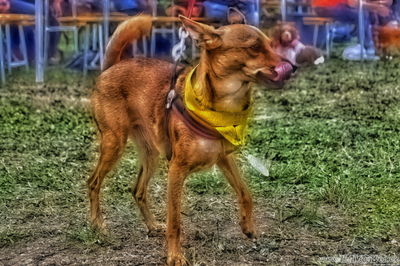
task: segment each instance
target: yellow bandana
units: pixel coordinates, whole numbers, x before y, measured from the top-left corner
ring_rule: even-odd
[[[202,89],[199,83],[192,84],[192,77],[197,67],[190,71],[185,80],[184,95],[184,101],[185,107],[189,110],[191,114],[195,116],[217,130],[223,137],[236,146],[244,144],[245,133],[248,117],[251,111],[250,107],[245,110],[238,112],[216,111],[210,109],[201,104]]]

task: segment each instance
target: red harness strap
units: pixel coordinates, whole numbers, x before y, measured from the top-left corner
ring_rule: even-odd
[[[180,120],[184,122],[187,127],[195,134],[201,137],[212,140],[218,140],[223,139],[223,136],[217,131],[211,128],[207,127],[192,117],[186,109],[184,105],[180,96],[176,96],[173,100],[171,107],[172,108],[166,109],[166,115],[164,125],[167,135],[167,139],[165,143],[165,153],[167,159],[171,161],[172,155],[172,150],[171,133],[169,125],[170,117],[174,113]]]
[[[203,124],[191,116],[189,112],[186,109],[183,103],[181,98],[179,96],[173,101],[172,106],[172,110],[185,124],[192,132],[204,138],[209,139],[215,140],[222,139],[223,137],[219,132]]]

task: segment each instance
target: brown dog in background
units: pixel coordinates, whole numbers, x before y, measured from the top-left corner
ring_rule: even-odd
[[[400,27],[388,26],[383,26],[381,27],[375,27],[374,30],[374,38],[375,42],[378,52],[380,55],[389,56],[400,55]]]
[[[320,50],[315,47],[306,45],[300,42],[300,38],[299,33],[295,26],[291,23],[277,23],[279,24],[272,29],[272,46],[275,52],[282,56],[284,58],[290,61],[293,65],[300,66],[305,66],[318,64],[324,62],[323,56]]]
[[[247,187],[240,176],[240,172],[235,162],[233,152],[237,148],[223,138],[210,139],[196,133],[173,111],[168,112],[165,107],[173,74],[173,63],[150,58],[121,60],[121,55],[126,45],[150,32],[153,18],[146,16],[137,16],[121,24],[114,33],[107,48],[103,69],[92,96],[93,113],[101,136],[100,156],[95,171],[88,181],[90,205],[90,219],[93,226],[100,229],[104,226],[100,208],[99,195],[103,179],[113,167],[123,153],[128,137],[132,138],[138,148],[140,156],[140,170],[133,194],[149,231],[162,231],[162,227],[158,225],[148,206],[147,191],[148,184],[157,167],[159,154],[168,154],[169,146],[172,153],[169,163],[167,192],[168,200],[166,237],[168,252],[167,265],[184,265],[186,261],[181,251],[180,234],[181,195],[185,179],[191,173],[218,165],[237,194],[240,208],[240,225],[244,234],[250,238],[255,238],[255,232],[252,214],[252,200]],[[251,84],[260,80],[273,82],[282,82],[278,67],[284,64],[271,48],[269,39],[255,27],[244,25],[230,25],[216,29],[210,26],[196,22],[184,17],[180,18],[186,29],[200,48],[200,60],[194,76],[196,82],[205,85],[202,92],[210,107],[217,111],[239,112],[247,108],[251,100]],[[190,68],[185,70],[177,77],[174,88],[180,96],[183,92],[183,81]]]

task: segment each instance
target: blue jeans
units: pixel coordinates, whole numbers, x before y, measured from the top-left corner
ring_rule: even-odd
[[[400,20],[400,1],[394,1],[392,8],[394,14],[394,18],[398,20]]]
[[[28,3],[21,0],[10,0],[10,8],[9,12],[12,13],[22,14],[35,15],[35,8],[33,4]],[[35,46],[34,27],[32,26],[24,27],[25,39],[27,44],[28,57],[31,62],[35,57]],[[19,46],[20,40],[18,32],[18,28],[14,26],[11,26],[11,42],[14,50]]]
[[[343,4],[333,7],[316,7],[315,12],[320,16],[333,18],[335,20],[342,22],[352,23],[358,26],[358,21],[359,17],[358,10]],[[368,11],[364,11],[363,17],[364,19],[363,24],[364,22],[364,32],[365,48],[374,48],[372,33],[371,20],[370,14]]]
[[[216,18],[220,20],[224,23],[226,23],[227,13],[229,7],[233,7],[237,8],[241,12],[242,12],[246,19],[246,22],[251,25],[256,25],[258,21],[255,15],[256,8],[255,1],[251,0],[246,1],[232,0],[207,0],[203,2],[205,9],[206,16],[213,18]]]
[[[147,3],[147,1],[139,0],[113,0],[110,2],[113,2],[115,10],[119,12],[125,13],[132,16],[132,15],[136,15],[143,12],[143,13],[150,14],[153,12],[150,10],[150,6]]]

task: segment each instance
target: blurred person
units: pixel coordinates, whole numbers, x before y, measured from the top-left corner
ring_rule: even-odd
[[[256,8],[256,2],[253,0],[206,0],[203,4],[205,8],[205,16],[210,18],[214,18],[219,20],[223,23],[231,23],[228,21],[229,15],[229,8],[234,8],[244,14],[245,18],[246,24],[255,25],[259,22],[255,12]]]
[[[140,13],[151,14],[152,14],[152,2],[151,4],[149,0],[111,0],[115,10],[116,11],[125,13],[129,15],[135,15]]]
[[[10,7],[10,5],[9,0],[0,0],[0,13],[7,13],[9,11]]]
[[[393,0],[393,3],[392,8],[395,20],[400,21],[400,0]]]
[[[95,0],[75,0],[76,7],[76,11],[78,15],[88,14],[93,13],[101,13],[103,8],[103,1]],[[68,7],[68,11],[69,11],[68,15],[72,15],[72,0],[65,0],[64,3],[64,7]],[[110,0],[111,4],[112,0]]]
[[[167,16],[172,16],[176,17],[180,15],[188,16],[189,14],[188,5],[188,1],[186,0],[178,0],[173,2],[173,4],[166,8],[165,12]],[[193,7],[193,9],[191,13],[192,17],[199,17],[202,15],[203,9],[202,1],[196,1]]]
[[[58,45],[60,41],[61,33],[59,32],[50,32],[49,35],[48,56],[48,60],[50,64],[56,64],[60,62],[62,58],[60,50],[58,49]],[[63,16],[63,6],[64,0],[50,0],[48,22],[49,26],[59,26],[59,22],[58,22],[57,18]]]
[[[152,12],[150,0],[110,0],[110,11],[115,11],[123,13],[130,15],[135,15],[141,13],[151,14]],[[101,13],[103,9],[103,1],[99,0],[75,0],[77,12],[78,14],[93,13]],[[65,0],[65,2],[69,3],[69,13],[71,13],[70,9],[72,0]],[[56,0],[59,1],[61,0]]]
[[[380,4],[386,6],[390,11],[389,15],[385,16],[382,16],[377,13],[372,13],[372,24],[378,26],[383,26],[387,24],[395,19],[395,15],[393,7],[394,7],[394,1],[392,0],[370,0],[371,3]]]
[[[20,0],[0,0],[0,13],[9,13],[22,14],[35,15],[35,9],[33,4]],[[11,36],[11,40],[13,55],[22,60],[22,55],[19,49],[20,40],[19,35],[18,28],[12,25],[10,30]],[[34,43],[34,26],[28,26],[24,27],[24,31],[25,37],[27,43]],[[28,54],[28,58],[30,62],[34,59],[35,53],[34,45],[27,45]]]
[[[9,13],[20,14],[35,15],[35,0],[0,0],[0,13]],[[29,61],[33,61],[35,57],[35,49],[34,42],[35,44],[34,30],[34,26],[28,26],[24,28],[25,38],[27,43],[32,45],[27,45],[28,55]],[[62,15],[61,4],[62,0],[52,0],[50,8],[49,17],[49,22],[51,26],[57,23],[56,16]],[[20,40],[18,30],[16,27],[11,27],[11,35],[13,48],[13,52],[16,57],[20,58],[22,57],[18,48],[20,43]],[[59,33],[50,33],[49,55],[50,59],[55,55],[57,51],[57,47],[59,39]]]
[[[358,0],[313,0],[312,5],[317,15],[325,17],[330,17],[337,21],[351,23],[358,25],[359,16],[357,6],[358,8]],[[363,34],[364,36],[367,59],[376,59],[375,53],[376,55],[372,34],[372,29],[371,27],[373,22],[371,14],[376,14],[383,17],[386,17],[390,15],[390,10],[387,5],[387,4],[393,0],[385,0],[381,1],[374,2],[368,1],[364,1],[364,30]],[[360,48],[359,50],[356,46],[351,52],[359,53]]]

